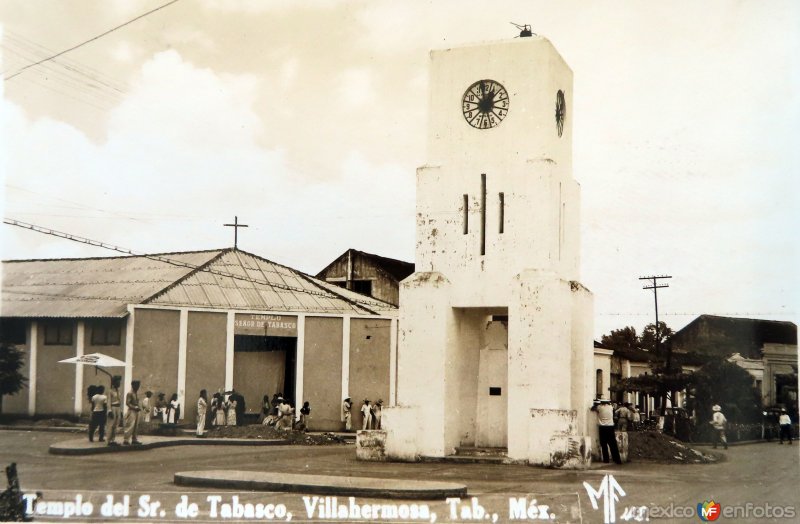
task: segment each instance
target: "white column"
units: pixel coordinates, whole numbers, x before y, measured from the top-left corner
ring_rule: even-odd
[[[225,361],[225,391],[229,391],[233,388],[234,368],[234,326],[235,314],[232,310],[227,313],[227,331]]]
[[[342,391],[341,400],[350,395],[349,388],[349,382],[350,332],[350,324],[351,316],[342,316],[343,325],[342,348]]]
[[[305,314],[298,314],[297,321],[296,362],[295,387],[295,402],[297,407],[302,407],[304,401],[303,397],[304,365],[304,345],[305,323]],[[297,408],[297,412],[299,417],[299,408]]]
[[[37,371],[36,373],[38,346],[38,322],[32,321],[30,324],[30,334],[29,339],[30,343],[29,358],[29,368],[28,385],[29,389],[28,400],[28,414],[31,416],[35,415],[36,407]]]
[[[133,379],[134,326],[135,318],[135,309],[133,305],[128,305],[128,314],[126,328],[125,355],[125,365],[124,378],[122,386],[122,401],[123,405],[128,391],[130,390],[130,384]]]
[[[80,365],[75,365],[75,384],[74,407],[74,413],[77,417],[81,415],[83,402],[83,372],[84,366]],[[84,355],[85,339],[85,322],[81,320],[77,324],[76,347],[76,356],[80,357]]]
[[[187,346],[188,332],[188,309],[180,309],[179,325],[178,369],[177,386],[178,403],[184,408],[180,410],[180,419],[183,419],[186,411],[186,397],[185,393],[186,385]]]
[[[392,406],[396,405],[397,372],[397,347],[398,319],[391,319],[390,330],[390,392],[389,405]]]

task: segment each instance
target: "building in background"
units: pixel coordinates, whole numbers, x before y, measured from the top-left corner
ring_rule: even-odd
[[[178,393],[184,419],[194,419],[199,390],[236,390],[245,396],[248,413],[259,413],[262,396],[280,393],[297,404],[308,400],[313,408],[312,429],[339,430],[342,397],[393,399],[394,360],[396,356],[397,309],[392,305],[346,290],[244,251],[227,249],[124,257],[3,261],[0,337],[25,350],[28,385],[21,393],[3,398],[3,412],[33,415],[89,414],[86,386],[108,382],[106,377],[89,367],[57,363],[61,360],[98,351],[126,362],[126,367],[109,370],[124,376],[124,387],[139,378],[142,391]]]
[[[761,395],[764,406],[781,405],[794,412],[798,405],[798,360],[797,327],[793,322],[729,317],[709,315],[701,315],[672,336],[673,351],[727,359],[745,369],[753,376],[755,384]]]
[[[315,276],[327,282],[388,303],[399,307],[399,283],[414,272],[414,264],[390,258],[380,256],[353,249],[349,249],[333,261]]]

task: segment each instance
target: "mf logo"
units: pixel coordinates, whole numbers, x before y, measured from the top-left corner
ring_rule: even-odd
[[[618,482],[614,479],[613,475],[605,475],[597,491],[587,482],[582,482],[585,488],[589,497],[594,510],[599,509],[598,502],[602,497],[603,502],[604,524],[616,523],[616,503],[619,502],[619,496],[624,497],[626,494]]]
[[[706,501],[697,504],[697,514],[702,521],[714,521],[718,519],[721,514],[721,506],[719,503],[715,503],[712,499],[712,501]]]

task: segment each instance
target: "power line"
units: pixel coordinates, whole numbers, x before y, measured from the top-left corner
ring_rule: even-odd
[[[378,313],[371,308],[380,305],[380,301],[371,302],[345,296],[337,291],[322,286],[310,277],[296,270],[292,270],[296,276],[307,281],[313,286],[324,291],[320,291],[278,283],[267,280],[260,280],[247,276],[210,268],[203,265],[196,265],[160,255],[138,253],[129,249],[110,244],[12,219],[4,218],[3,223],[45,234],[78,242],[134,256],[138,256],[180,267],[184,267],[192,270],[249,282],[253,284],[259,284],[288,291],[293,291],[327,299],[338,298],[355,306],[374,314]],[[279,272],[274,271],[282,281],[283,277]],[[264,275],[264,268],[258,268]],[[275,265],[280,265],[270,262]]]
[[[6,81],[14,78],[26,70],[30,68],[54,59],[94,41],[134,22],[164,8],[179,1],[180,0],[171,0],[169,2],[149,11],[107,31],[78,44],[72,47],[45,58],[34,63],[29,64],[18,70],[10,76],[5,77]]]

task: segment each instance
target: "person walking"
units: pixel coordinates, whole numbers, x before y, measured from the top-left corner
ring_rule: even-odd
[[[121,399],[119,391],[119,387],[121,383],[122,377],[118,375],[112,377],[108,398],[108,402],[109,410],[107,414],[107,425],[106,432],[108,446],[117,446],[116,437],[117,428],[121,421],[122,416]]]
[[[131,383],[131,390],[127,393],[125,402],[127,410],[125,418],[123,445],[126,446],[131,444],[135,445],[139,445],[138,436],[138,432],[139,414],[141,409],[138,395],[138,391],[140,384],[140,380],[133,380]]]
[[[781,408],[781,413],[779,417],[780,435],[780,444],[782,445],[784,441],[784,436],[788,440],[788,444],[791,445],[792,443],[792,424],[791,419],[788,414],[785,408]]]
[[[89,441],[93,442],[95,430],[99,431],[99,442],[105,442],[105,437],[106,415],[108,409],[107,400],[104,386],[100,385],[95,388],[91,401],[92,408],[91,419],[89,426]]]
[[[713,415],[710,424],[712,425],[714,432],[713,448],[716,449],[719,442],[722,442],[724,449],[728,449],[728,445],[725,432],[727,423],[727,420],[721,410],[720,405],[714,405],[712,408]]]
[[[205,389],[200,391],[199,397],[197,403],[197,420],[196,437],[203,437],[206,420],[208,403],[207,397],[207,393]]]
[[[604,463],[609,463],[609,451],[612,458],[616,464],[622,464],[614,430],[614,413],[613,408],[609,400],[601,399],[593,404],[591,410],[596,412],[598,421],[599,436],[602,458]]]
[[[341,419],[344,423],[345,431],[352,431],[351,414],[352,402],[350,397],[346,397],[343,401],[342,406],[342,417]]]

